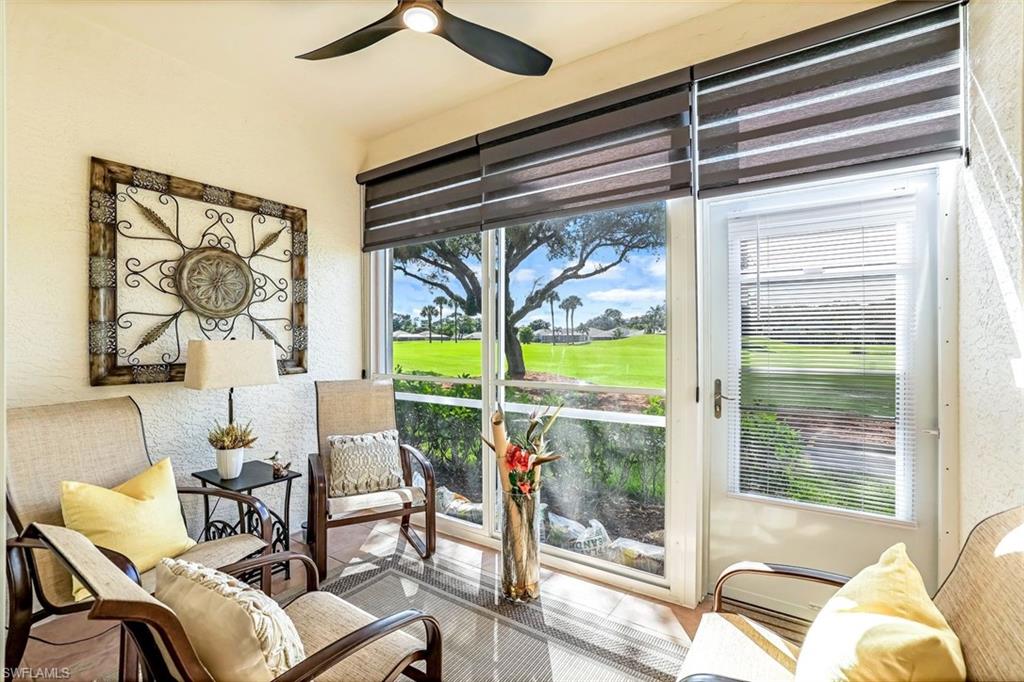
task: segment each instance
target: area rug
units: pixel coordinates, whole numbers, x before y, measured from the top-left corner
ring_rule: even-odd
[[[349,566],[340,576],[330,578],[320,587],[371,613],[381,617],[409,608],[418,608],[436,617],[442,628],[444,680],[452,682],[505,681],[552,681],[653,680],[674,682],[688,648],[683,643],[639,628],[609,620],[598,613],[547,595],[533,604],[513,605],[499,599],[495,575],[442,560],[422,562],[398,554],[365,564]],[[408,628],[409,634],[423,640],[423,626],[415,625]]]

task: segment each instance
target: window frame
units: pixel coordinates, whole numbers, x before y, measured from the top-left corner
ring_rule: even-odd
[[[652,426],[656,420],[665,431],[665,552],[664,575],[658,575],[542,543],[541,548],[542,563],[553,568],[594,578],[662,599],[694,606],[700,601],[702,490],[700,417],[697,402],[697,317],[695,201],[691,196],[666,200],[667,217],[665,253],[666,265],[665,290],[666,320],[665,385],[663,389],[586,384],[582,385],[504,379],[500,374],[504,368],[503,334],[504,304],[501,256],[505,227],[481,233],[482,332],[491,342],[482,344],[480,379],[443,378],[443,382],[480,385],[483,404],[504,404],[504,390],[509,387],[578,392],[636,394],[664,397],[666,408],[665,417],[573,408],[573,417]],[[439,377],[393,373],[390,313],[393,307],[390,280],[392,269],[390,248],[364,254],[366,342],[366,375],[371,378],[441,382]],[[483,520],[481,526],[439,513],[437,526],[441,531],[495,548],[499,547],[499,526],[495,511],[496,487],[485,483],[496,480],[495,460],[482,446]],[[489,411],[481,409],[481,432],[489,430]],[[672,276],[689,268],[690,277]],[[690,339],[687,343],[675,343],[673,339]]]

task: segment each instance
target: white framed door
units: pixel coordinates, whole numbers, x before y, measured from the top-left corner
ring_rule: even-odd
[[[874,561],[887,546],[903,541],[930,590],[937,581],[937,353],[936,248],[939,186],[937,168],[815,184],[705,201],[702,207],[704,310],[704,415],[708,476],[708,505],[706,590],[711,591],[720,572],[734,561],[751,560],[802,565],[851,574]],[[733,598],[810,619],[832,591],[821,586],[757,577],[738,579],[726,593]]]

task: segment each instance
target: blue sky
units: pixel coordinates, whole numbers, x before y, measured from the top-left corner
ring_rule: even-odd
[[[608,308],[617,308],[626,317],[643,314],[652,306],[665,303],[665,260],[664,253],[659,255],[649,254],[633,254],[627,261],[599,275],[583,280],[569,282],[559,287],[558,292],[562,299],[574,294],[582,299],[584,305],[576,311],[575,322],[579,324],[601,313]],[[539,277],[541,286],[563,269],[564,262],[548,261],[545,251],[541,249],[534,253],[513,272],[510,285],[513,298],[518,306],[528,294]],[[426,286],[396,271],[394,278],[394,312],[417,315],[422,308],[443,292],[429,290]],[[592,270],[614,260],[614,253],[610,248],[596,252],[587,269]],[[527,316],[527,321],[538,318],[550,320],[549,308],[545,306]],[[562,324],[564,313],[558,310],[556,305],[556,324]],[[455,283],[452,289],[460,291]]]

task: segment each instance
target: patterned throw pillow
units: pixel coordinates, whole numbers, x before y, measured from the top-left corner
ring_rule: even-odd
[[[404,485],[397,430],[392,429],[376,433],[331,436],[328,440],[331,445],[330,462],[330,497],[340,497],[395,489]]]
[[[188,561],[165,558],[156,567],[156,598],[175,612],[203,664],[216,680],[245,680],[253,682],[271,680],[304,660],[306,656],[302,642],[292,620],[274,600],[262,592],[222,572]]]

